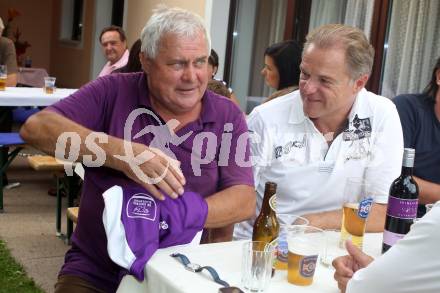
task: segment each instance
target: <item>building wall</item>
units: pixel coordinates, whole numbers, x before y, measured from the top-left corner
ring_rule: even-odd
[[[38,6],[36,0],[0,0],[0,16],[5,24],[6,24],[8,16],[8,9],[13,8],[20,12],[21,15],[15,18],[11,24],[12,32],[18,27],[22,33],[19,40],[28,41],[31,45],[31,47],[27,48],[25,55],[31,57],[33,67],[42,67],[49,71],[50,67],[50,57],[51,49],[50,45],[51,41],[51,32],[53,8],[53,4],[54,0],[38,0]]]
[[[51,74],[57,78],[57,87],[77,88],[87,83],[90,79],[90,72],[92,49],[92,40],[94,29],[93,24],[95,1],[93,0],[84,1],[83,28],[82,39],[81,43],[77,45],[67,43],[59,39],[60,32],[61,10],[61,0],[54,0],[53,13],[52,39],[51,44]]]
[[[205,6],[205,0],[169,0],[165,1],[161,0],[131,0],[125,2],[127,6],[127,12],[126,25],[125,29],[127,34],[128,44],[132,44],[140,35],[142,29],[152,13],[152,9],[153,9],[159,4],[163,3],[170,7],[180,7],[195,12],[204,18]]]

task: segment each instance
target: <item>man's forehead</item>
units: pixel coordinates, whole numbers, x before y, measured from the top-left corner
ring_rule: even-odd
[[[203,34],[201,33],[193,37],[179,36],[175,34],[168,34],[163,36],[160,40],[158,48],[160,53],[176,55],[180,55],[181,52],[196,52],[197,58],[200,57],[208,56],[208,50],[206,40]]]
[[[120,34],[116,31],[107,31],[102,35],[101,40],[102,42],[115,41],[121,41]]]

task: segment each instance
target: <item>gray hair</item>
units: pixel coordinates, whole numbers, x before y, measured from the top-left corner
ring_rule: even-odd
[[[1,17],[0,18],[0,30],[3,30],[5,27]]]
[[[208,56],[211,49],[211,42],[210,37],[203,20],[200,16],[186,10],[179,8],[171,8],[161,5],[153,10],[153,14],[144,27],[141,34],[142,45],[140,50],[149,58],[154,59],[158,53],[161,40],[162,37],[167,34],[174,34],[183,37],[194,37],[201,32],[204,36],[206,41]]]
[[[308,47],[312,44],[320,48],[329,48],[341,46],[345,49],[345,55],[347,63],[347,68],[353,80],[358,78],[364,74],[370,75],[372,69],[374,58],[374,49],[363,32],[358,28],[340,24],[329,24],[318,27],[307,35],[303,53],[307,50]]]

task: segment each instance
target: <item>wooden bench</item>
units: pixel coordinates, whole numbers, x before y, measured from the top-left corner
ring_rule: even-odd
[[[71,207],[67,209],[67,216],[70,220],[76,224],[77,224],[78,220],[79,207]]]
[[[65,163],[70,164],[70,168],[74,163],[57,160],[56,158],[48,155],[37,155],[28,157],[29,164],[35,171],[53,171],[56,179],[56,198],[57,202],[56,207],[56,234],[58,237],[65,238],[61,231],[61,220],[62,198],[61,194],[63,189],[67,194],[67,203],[68,211],[74,204],[74,199],[78,192],[78,184],[75,182],[78,177],[65,175],[64,171]],[[70,237],[73,231],[73,219],[68,217],[67,220],[67,230],[65,240],[70,244]]]

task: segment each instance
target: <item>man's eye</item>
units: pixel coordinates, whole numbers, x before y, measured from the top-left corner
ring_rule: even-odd
[[[305,73],[306,72],[301,72],[300,74],[300,78],[303,79],[308,79],[310,77],[309,74]]]
[[[198,60],[195,62],[195,66],[198,67],[199,67],[203,66],[206,62],[206,60],[204,59],[200,60]]]
[[[184,65],[183,63],[173,63],[169,65],[173,68],[173,69],[178,70],[182,69]]]

